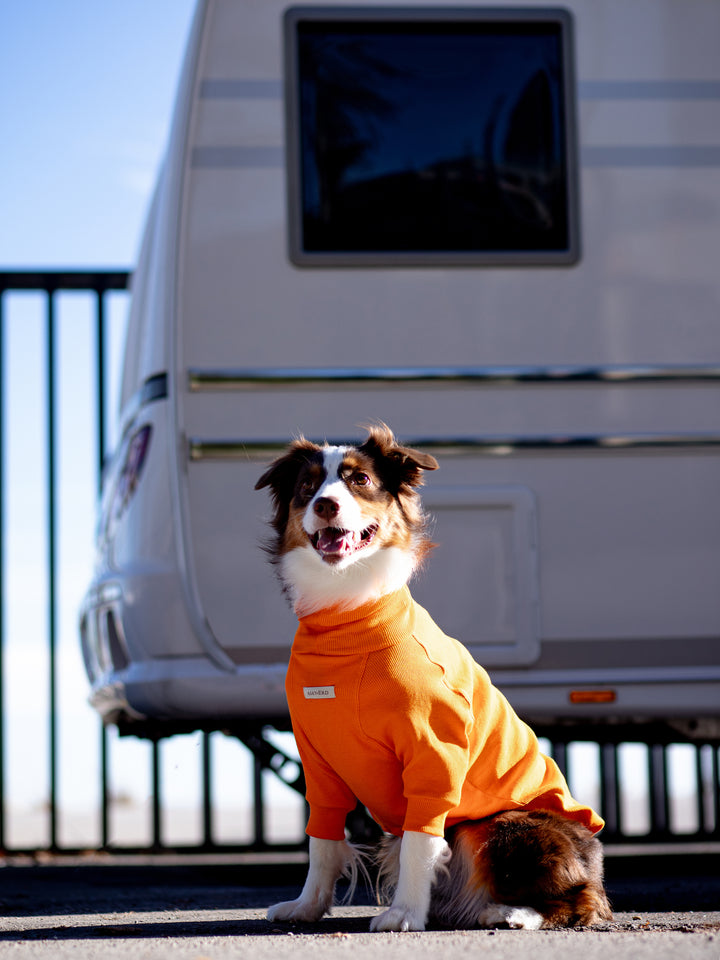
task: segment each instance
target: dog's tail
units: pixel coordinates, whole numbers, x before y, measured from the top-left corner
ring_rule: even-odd
[[[451,839],[453,858],[448,882],[443,884],[433,904],[435,915],[442,922],[457,927],[494,925],[499,915],[487,910],[500,904],[502,908],[529,908],[542,916],[544,927],[565,927],[591,925],[613,917],[603,884],[603,857],[601,843],[588,829],[553,812],[514,810],[504,812],[479,821],[466,821],[453,828]]]

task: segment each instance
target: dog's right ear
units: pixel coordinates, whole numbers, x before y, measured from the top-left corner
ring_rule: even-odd
[[[299,471],[321,448],[303,437],[299,437],[291,444],[285,454],[274,461],[260,478],[255,485],[256,491],[265,487],[271,487],[271,493],[276,505],[283,502],[288,503],[292,497]]]

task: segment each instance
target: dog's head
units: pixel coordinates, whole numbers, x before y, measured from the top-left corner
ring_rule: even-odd
[[[274,506],[273,527],[276,535],[268,547],[273,561],[277,563],[281,580],[301,614],[329,606],[350,608],[403,586],[430,548],[417,488],[423,483],[423,472],[439,467],[434,457],[398,444],[390,429],[383,424],[369,428],[367,440],[359,446],[320,446],[301,438],[292,443],[285,454],[275,461],[256,483],[256,489],[270,487]]]

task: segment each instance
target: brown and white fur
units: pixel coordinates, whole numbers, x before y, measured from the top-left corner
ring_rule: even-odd
[[[330,607],[352,609],[403,587],[431,548],[417,490],[423,481],[423,471],[439,467],[433,456],[398,445],[391,431],[383,424],[370,428],[367,440],[359,446],[319,446],[301,438],[293,442],[286,453],[272,464],[255,486],[270,488],[274,506],[272,525],[276,534],[268,548],[284,588],[300,616]],[[602,881],[602,849],[597,839],[581,825],[552,813],[519,810],[455,826],[445,838],[410,831],[382,842],[379,857],[379,883],[390,907],[371,921],[372,931],[424,930],[429,917],[451,927],[504,926],[530,928],[591,924],[611,916]],[[299,898],[270,908],[267,918],[274,921],[319,921],[332,905],[336,880],[343,874],[357,875],[359,856],[348,842],[310,838],[309,874]]]

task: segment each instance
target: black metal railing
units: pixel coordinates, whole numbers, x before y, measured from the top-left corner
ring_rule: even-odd
[[[94,368],[96,399],[97,490],[99,491],[106,448],[107,402],[106,373],[108,361],[106,335],[106,297],[109,291],[126,291],[129,285],[130,271],[9,271],[0,273],[0,369],[3,373],[2,382],[6,383],[4,347],[6,333],[5,312],[6,294],[13,292],[38,292],[44,295],[46,431],[47,545],[46,567],[48,616],[47,623],[49,726],[49,758],[47,811],[48,823],[48,849],[59,850],[57,825],[58,805],[58,696],[56,655],[57,645],[57,596],[58,568],[56,547],[57,539],[57,452],[56,407],[57,334],[56,302],[59,292],[88,292],[95,296],[95,335],[96,347]],[[4,389],[0,394],[0,573],[3,589],[0,593],[0,849],[11,849],[6,835],[5,730],[5,704],[2,692],[6,684],[3,655],[5,634],[4,609],[5,558],[3,549],[5,508],[3,494],[5,487],[6,468],[4,428],[7,413]],[[101,758],[103,791],[103,842],[107,834],[107,762],[106,738],[104,729],[101,733]]]
[[[58,297],[67,293],[84,293],[93,301],[93,352],[91,378],[95,388],[94,443],[96,450],[92,488],[99,492],[109,433],[108,394],[109,345],[107,332],[108,298],[127,291],[131,273],[123,270],[73,271],[0,271],[0,366],[3,388],[0,392],[0,696],[0,849],[7,853],[76,852],[89,847],[64,840],[59,830],[61,755],[58,749],[60,713],[57,649],[57,614],[60,586],[58,548],[58,463],[62,453],[58,432],[56,396],[59,346],[63,336],[57,308]],[[15,413],[6,403],[6,328],[8,296],[31,292],[43,302],[45,433],[46,450],[44,461],[47,511],[44,556],[37,561],[44,566],[47,589],[47,676],[45,680],[48,718],[47,798],[42,810],[46,821],[43,837],[31,844],[16,841],[7,825],[6,703],[3,694],[14,682],[5,664],[5,612],[6,560],[5,554],[6,476],[18,465],[8,464],[5,428]],[[296,836],[279,841],[268,836],[266,778],[269,773],[284,781],[290,790],[302,791],[302,774],[294,760],[262,727],[241,727],[227,732],[249,751],[251,822],[246,840],[227,842],[219,839],[216,820],[217,798],[214,786],[215,750],[224,733],[207,728],[194,731],[198,746],[199,832],[190,844],[168,841],[163,823],[166,810],[162,756],[173,740],[189,734],[194,728],[168,730],[152,723],[137,731],[147,741],[149,761],[149,836],[141,842],[117,844],[111,826],[111,814],[118,801],[111,784],[112,760],[110,742],[117,732],[104,728],[98,719],[98,751],[97,848],[134,853],[183,849],[187,852],[301,850],[305,842],[300,822]],[[621,765],[633,731],[627,729],[610,741],[591,745],[598,805],[607,822],[606,841],[720,840],[720,800],[717,744],[708,739],[683,746],[694,752],[694,773],[686,790],[691,816],[683,823],[673,814],[674,788],[668,764],[677,745],[664,738],[636,745],[645,766],[647,789],[639,802],[643,809],[631,824]],[[540,730],[561,768],[572,778],[577,731]]]
[[[58,693],[57,622],[59,569],[57,535],[59,514],[57,501],[59,445],[57,423],[57,386],[59,331],[57,303],[59,295],[78,293],[89,294],[93,302],[94,354],[92,359],[95,402],[95,444],[96,452],[94,489],[99,493],[108,444],[108,375],[107,298],[114,293],[127,291],[131,275],[127,270],[68,271],[0,271],[0,371],[5,371],[6,358],[3,351],[6,338],[7,302],[9,294],[38,293],[44,302],[42,322],[45,350],[45,481],[47,506],[45,556],[37,559],[38,566],[44,566],[47,589],[47,682],[48,746],[47,797],[41,808],[46,820],[45,838],[32,847],[14,842],[7,828],[6,803],[6,705],[2,693],[12,681],[5,668],[5,511],[4,492],[8,466],[4,430],[10,412],[5,401],[5,389],[0,390],[0,592],[0,850],[9,853],[33,853],[41,849],[51,852],[74,853],[86,848],[63,842],[58,828],[59,812],[60,753],[58,749],[60,714]],[[201,830],[198,839],[188,848],[194,851],[233,850],[295,849],[304,847],[306,841],[300,828],[294,841],[277,842],[267,839],[265,772],[276,773],[294,761],[258,731],[248,728],[236,734],[252,753],[252,821],[249,840],[238,843],[218,843],[215,838],[213,782],[213,737],[220,735],[211,730],[199,730]],[[172,737],[160,727],[142,731],[149,746],[150,789],[149,836],[145,843],[122,843],[124,853],[142,853],[166,849],[163,826],[163,805],[162,750]],[[98,848],[113,848],[110,814],[115,799],[110,782],[110,736],[116,732],[103,727],[98,718],[99,758]]]

